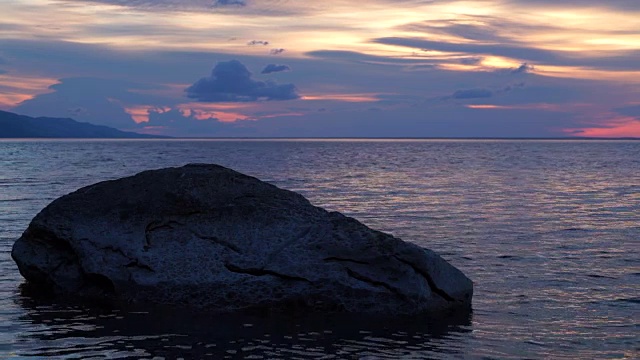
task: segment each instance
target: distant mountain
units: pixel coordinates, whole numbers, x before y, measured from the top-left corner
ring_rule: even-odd
[[[35,118],[4,111],[0,111],[0,138],[162,138],[162,136],[149,135],[122,131],[111,127],[81,122],[68,118],[61,118],[39,117]]]

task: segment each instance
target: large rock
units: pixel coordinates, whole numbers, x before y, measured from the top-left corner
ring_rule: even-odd
[[[430,313],[471,306],[472,282],[460,271],[431,251],[369,228],[352,218],[311,205],[303,196],[217,165],[188,165],[183,167],[146,171],[131,177],[94,184],[57,199],[39,213],[13,247],[12,255],[22,275],[31,283],[54,290],[58,294],[92,298],[101,297],[127,301],[194,306],[223,311],[254,308],[287,309],[293,306],[298,309],[394,314]]]

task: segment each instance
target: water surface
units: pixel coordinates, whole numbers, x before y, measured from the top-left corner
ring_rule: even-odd
[[[0,140],[0,357],[23,358],[203,358],[305,359],[448,358],[640,358],[640,142],[626,141],[390,140],[239,140],[235,141],[139,140],[115,141],[31,140]],[[115,309],[57,302],[40,298],[20,289],[23,281],[9,255],[13,242],[26,228],[32,217],[52,200],[82,186],[151,169],[196,162],[220,164],[301,193],[316,205],[348,214],[370,226],[433,249],[468,275],[476,283],[472,315],[440,323],[417,318],[394,321],[334,317],[312,318],[231,317],[170,311],[166,309]]]

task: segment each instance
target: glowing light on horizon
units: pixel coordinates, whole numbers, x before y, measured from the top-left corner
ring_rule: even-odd
[[[635,137],[640,138],[640,119],[632,117],[620,116],[614,115],[613,118],[597,126],[586,126],[582,128],[571,128],[561,130],[569,136],[591,137],[613,138],[626,137]]]
[[[325,100],[345,102],[376,102],[380,100],[376,95],[380,94],[368,94],[311,94],[302,96],[301,100],[310,101],[318,101]]]

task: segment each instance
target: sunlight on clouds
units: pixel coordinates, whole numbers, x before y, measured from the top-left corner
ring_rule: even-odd
[[[52,78],[34,77],[12,74],[0,74],[0,108],[5,109],[9,109],[16,106],[22,102],[33,98],[38,95],[50,92],[49,87],[60,82],[56,79]]]
[[[215,104],[216,106],[210,106],[214,104],[191,103],[177,105],[175,108],[180,111],[183,116],[188,117],[192,117],[198,120],[205,120],[214,118],[222,122],[234,122],[240,120],[249,120],[251,117],[238,112],[227,111],[227,109],[236,109],[235,104]],[[149,117],[152,112],[162,114],[171,111],[172,107],[166,106],[138,105],[125,107],[125,110],[137,124],[149,122]]]
[[[629,83],[640,84],[640,70],[635,71],[609,70],[603,70],[587,67],[561,66],[536,65],[536,73],[540,75],[561,78],[574,78],[589,79],[607,81],[617,81]]]
[[[30,95],[12,92],[0,92],[0,110],[9,110],[13,107],[22,102],[32,99],[34,95]]]
[[[29,43],[98,44],[92,49],[103,49],[116,59],[121,54],[143,58],[152,54],[169,57],[176,53],[215,54],[251,58],[251,68],[259,62],[285,64],[296,70],[282,76],[306,90],[298,104],[236,103],[194,103],[184,98],[189,79],[181,79],[178,65],[167,65],[167,71],[175,71],[173,78],[159,76],[156,87],[129,90],[139,98],[118,103],[137,123],[149,122],[149,115],[173,111],[170,116],[204,120],[214,118],[224,122],[286,116],[300,116],[318,109],[297,110],[303,106],[330,108],[366,106],[381,99],[381,92],[403,92],[399,96],[416,99],[438,94],[450,94],[458,88],[503,88],[515,80],[507,80],[511,76],[520,76],[519,82],[547,82],[555,84],[583,81],[605,95],[610,87],[628,86],[618,100],[604,96],[602,109],[593,110],[579,104],[548,104],[548,98],[528,99],[518,98],[519,104],[483,104],[463,105],[471,109],[515,109],[583,114],[585,126],[561,131],[578,131],[587,136],[612,136],[620,132],[635,133],[637,125],[633,120],[611,113],[612,108],[640,94],[640,69],[636,61],[640,55],[640,11],[626,10],[590,1],[583,6],[578,1],[564,2],[509,0],[459,1],[373,0],[358,4],[348,0],[328,0],[323,3],[275,0],[250,1],[243,7],[214,7],[206,0],[191,1],[37,0],[0,1],[0,41],[12,42],[17,59],[5,54],[0,46],[0,70],[9,72],[0,76],[0,108],[10,108],[45,92],[57,81],[44,59],[28,59],[33,72],[25,72],[10,62],[29,56]],[[136,74],[125,74],[126,69],[114,69],[106,59],[106,69],[137,82]],[[327,72],[347,70],[344,78],[318,76],[317,69]],[[57,60],[53,52],[50,61],[71,62],[68,55]],[[534,67],[514,72],[525,62]],[[271,49],[285,49],[281,54],[270,54]],[[393,78],[398,84],[380,83]],[[250,45],[253,40],[269,43]],[[183,81],[187,84],[163,84]],[[36,75],[49,74],[45,79]],[[150,126],[148,131],[160,131]]]
[[[374,102],[379,101],[379,97],[375,96],[380,94],[309,94],[302,96],[302,100],[310,101],[327,100],[337,101],[344,102]]]
[[[124,108],[125,112],[129,114],[134,121],[138,124],[142,123],[149,122],[149,113],[152,112],[163,113],[167,112],[171,110],[171,108],[166,106],[162,107],[155,106],[141,105],[136,106],[125,106]]]
[[[640,119],[631,117],[627,117],[610,114],[611,118],[601,123],[597,124],[599,126],[587,126],[583,128],[572,128],[563,130],[566,134],[574,136],[593,137],[606,137],[610,138],[623,137],[640,137]]]

